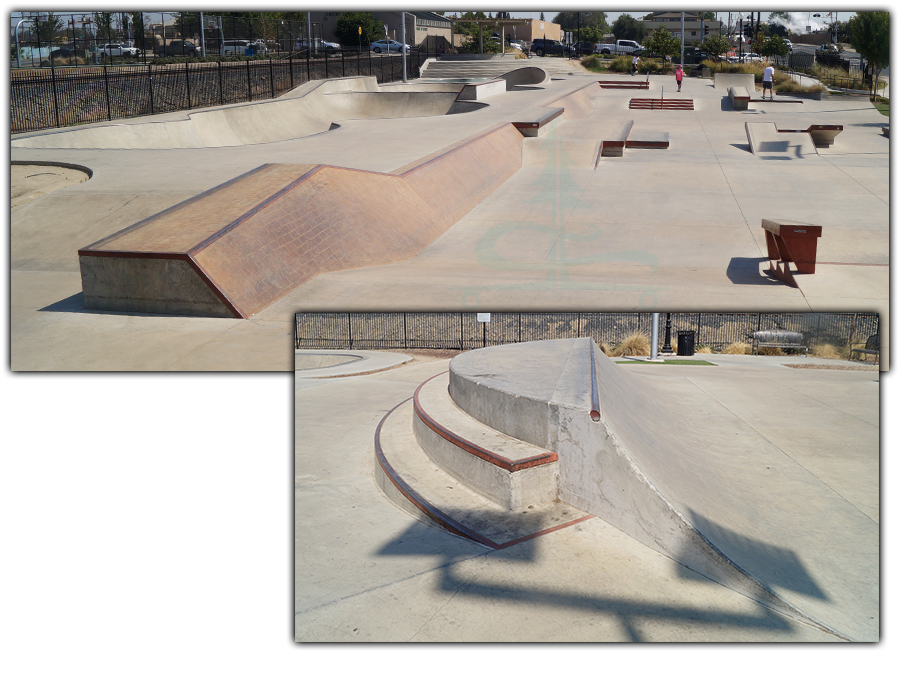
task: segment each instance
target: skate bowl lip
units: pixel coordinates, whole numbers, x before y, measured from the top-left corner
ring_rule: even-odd
[[[181,118],[159,118],[138,123],[128,122],[97,123],[12,135],[10,147],[19,150],[82,150],[89,149],[112,150],[164,150],[233,148],[293,141],[327,133],[334,129],[343,127],[342,123],[363,120],[396,120],[402,118],[428,118],[460,115],[489,107],[487,103],[471,100],[459,100],[452,90],[444,91],[416,90],[412,84],[408,90],[338,90],[331,92],[319,91],[325,86],[339,80],[327,80],[303,94],[286,98],[282,97],[256,102],[189,109]],[[311,126],[310,131],[297,135],[263,139],[257,142],[234,142],[218,144],[205,144],[203,136],[213,136],[216,129],[236,139],[242,138],[238,130],[230,130],[233,123],[226,119],[246,115],[266,118],[266,111],[276,113],[295,104],[300,121]],[[402,115],[365,117],[362,102],[372,99],[383,100],[386,104],[408,102],[412,94],[419,100],[431,102],[437,107],[435,113],[419,113],[409,116]],[[153,146],[136,146],[129,142],[116,142],[109,146],[87,141],[88,133],[98,133],[102,129],[112,129],[136,141],[150,136],[154,141]],[[340,108],[334,104],[339,100],[361,103],[355,108]],[[169,139],[167,133],[171,128],[173,135],[188,140],[183,145]],[[308,112],[315,109],[324,109],[324,115],[314,115]],[[465,110],[455,113],[451,112],[458,103]],[[155,135],[156,128],[167,132]],[[221,123],[211,121],[221,118],[227,120]],[[478,80],[478,84],[497,80]],[[446,103],[449,110],[441,110]]]

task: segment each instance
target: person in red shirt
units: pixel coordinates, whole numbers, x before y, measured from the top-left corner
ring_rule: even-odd
[[[675,71],[675,75],[678,87],[678,92],[680,92],[682,84],[683,76],[683,69],[682,65],[678,65]]]

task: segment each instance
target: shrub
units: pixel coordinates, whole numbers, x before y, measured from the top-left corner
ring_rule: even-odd
[[[607,344],[603,342],[598,343],[598,347],[604,355],[610,356],[613,351],[613,348]]]
[[[650,352],[650,340],[646,335],[638,333],[627,335],[621,342],[616,345],[611,356],[649,356]]]
[[[752,347],[749,343],[743,342],[734,342],[727,345],[723,351],[723,354],[751,354]]]
[[[761,347],[757,350],[759,355],[777,356],[782,356],[786,354],[781,348],[777,347]]]
[[[830,344],[823,344],[821,345],[817,345],[810,349],[809,354],[814,357],[826,359],[849,359],[849,346],[845,346],[838,348]]]
[[[714,352],[710,346],[703,345],[695,349],[695,354],[712,354]]]
[[[596,55],[592,55],[585,58],[581,61],[582,66],[590,70],[596,70],[604,67],[603,61]]]

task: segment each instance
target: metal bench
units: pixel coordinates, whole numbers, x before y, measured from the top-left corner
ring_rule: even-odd
[[[763,330],[752,333],[753,350],[753,354],[758,354],[759,348],[764,347],[796,349],[804,350],[808,355],[808,347],[803,344],[803,334],[799,332],[780,330]]]
[[[858,353],[861,355],[867,355],[871,354],[875,356],[875,362],[878,363],[880,355],[880,339],[878,334],[869,336],[865,343],[865,347],[851,347],[849,359],[853,360],[853,354]]]

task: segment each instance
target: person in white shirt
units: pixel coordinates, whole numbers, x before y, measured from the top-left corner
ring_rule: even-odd
[[[765,94],[767,88],[770,93],[770,100],[774,100],[773,84],[774,74],[774,68],[770,65],[765,68],[763,75],[763,99],[765,99]]]
[[[632,66],[632,75],[633,75],[637,74],[638,70],[638,55],[634,54],[636,55],[633,55]]]

